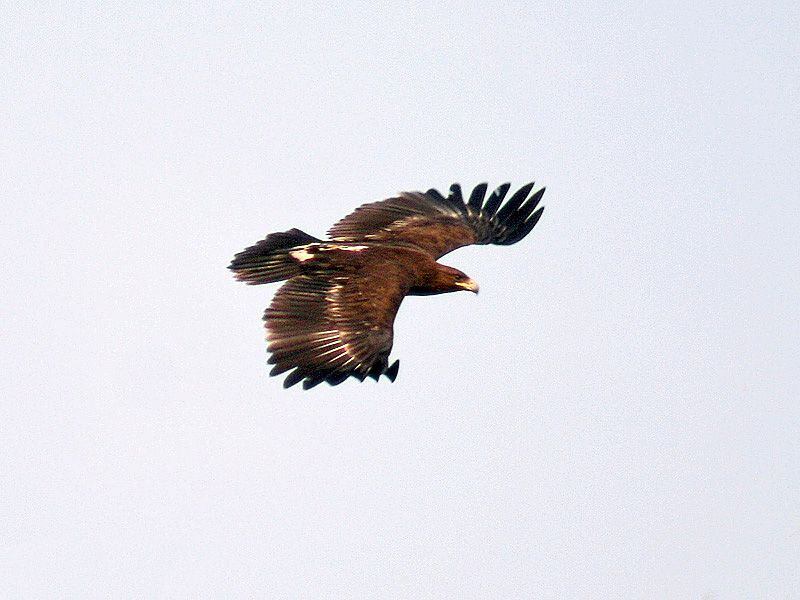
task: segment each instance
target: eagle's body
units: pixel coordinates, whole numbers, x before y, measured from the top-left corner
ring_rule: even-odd
[[[388,359],[392,344],[394,318],[405,295],[428,295],[463,290],[478,292],[477,284],[459,270],[438,263],[437,258],[463,245],[492,243],[506,245],[522,240],[538,221],[544,208],[536,209],[544,189],[527,198],[533,183],[522,188],[499,208],[510,186],[503,184],[484,202],[487,184],[478,185],[464,204],[459,186],[453,185],[448,199],[433,189],[424,194],[415,192],[362,206],[330,229],[330,240],[322,241],[296,229],[271,235],[236,255],[230,266],[239,280],[254,284],[288,280],[278,291],[265,315],[272,376],[292,370],[283,384],[288,387],[302,381],[306,389],[325,381],[335,386],[351,376],[363,380],[369,375],[377,380],[383,373],[394,382],[400,361],[389,366]]]

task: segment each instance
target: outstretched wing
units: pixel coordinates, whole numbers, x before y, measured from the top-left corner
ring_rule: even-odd
[[[402,193],[397,197],[363,205],[333,226],[328,233],[332,240],[351,242],[364,241],[412,244],[437,258],[460,247],[472,244],[489,244],[510,245],[524,238],[534,227],[542,215],[543,207],[537,208],[545,187],[528,197],[535,183],[529,183],[518,190],[503,204],[511,184],[502,184],[486,199],[487,183],[475,187],[465,204],[460,186],[454,183],[447,198],[432,188],[425,193],[417,192]]]
[[[302,381],[304,389],[308,389],[324,381],[335,386],[351,376],[363,380],[368,376],[378,379],[382,373],[394,382],[399,365],[397,361],[389,368],[388,361],[393,339],[393,322],[406,291],[402,278],[388,274],[384,265],[361,265],[357,272],[330,274],[321,273],[294,277],[279,289],[265,315],[270,363],[275,365],[270,374],[277,375],[291,370],[284,383],[285,388]]]

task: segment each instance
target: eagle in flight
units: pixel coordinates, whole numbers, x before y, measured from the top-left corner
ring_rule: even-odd
[[[393,342],[393,322],[403,298],[408,295],[429,295],[465,290],[478,293],[478,284],[461,271],[436,262],[440,257],[460,247],[473,244],[512,245],[528,235],[542,215],[543,207],[536,209],[544,193],[544,187],[528,197],[535,184],[524,185],[503,204],[511,184],[502,184],[486,198],[487,183],[476,186],[465,203],[460,186],[454,183],[447,198],[434,189],[424,192],[406,192],[392,198],[363,205],[329,229],[329,240],[320,240],[297,229],[270,234],[263,240],[235,255],[229,267],[237,279],[251,285],[288,280],[277,292],[264,314],[272,376],[291,371],[285,379],[284,388],[302,382],[305,390],[324,382],[335,386],[351,376],[363,381],[368,376],[378,380],[382,374],[394,382],[400,362],[387,363]]]

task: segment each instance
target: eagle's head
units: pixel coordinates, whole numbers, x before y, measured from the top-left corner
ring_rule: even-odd
[[[478,294],[479,289],[477,282],[472,279],[460,270],[442,265],[438,265],[437,272],[437,286],[443,292],[451,292],[465,290]]]

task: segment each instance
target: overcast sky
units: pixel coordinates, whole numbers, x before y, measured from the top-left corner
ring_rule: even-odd
[[[639,5],[538,3],[502,9],[455,3],[376,10],[374,3],[198,6],[104,3],[35,4],[12,1],[0,7],[2,128],[0,169],[3,339],[0,363],[0,595],[5,597],[558,598],[800,598],[800,242],[800,11],[795,3],[675,3],[645,10]],[[442,259],[479,281],[482,293],[408,299],[397,317],[393,358],[402,359],[398,380],[283,391],[280,378],[269,378],[261,316],[277,285],[244,287],[225,269],[233,254],[271,232],[297,227],[317,236],[359,204],[406,190],[533,181],[546,186],[544,217],[531,235],[515,246],[465,248]]]

